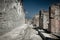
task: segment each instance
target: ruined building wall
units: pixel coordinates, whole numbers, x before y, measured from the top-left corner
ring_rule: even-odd
[[[56,5],[52,5],[50,8],[50,18],[51,30],[52,33],[58,36],[60,36],[60,4],[54,4]]]
[[[40,10],[39,15],[39,26],[41,30],[43,27],[43,17],[42,10]]]
[[[36,14],[33,18],[33,25],[37,25],[35,26],[39,27],[39,14]]]
[[[48,29],[49,19],[49,12],[44,10],[42,10],[43,18],[43,29],[47,29],[46,30]]]
[[[32,24],[32,20],[31,19],[27,19],[26,17],[25,22],[27,24]]]
[[[21,0],[20,1],[16,0],[0,0],[0,35],[4,34],[10,31],[15,28],[20,26],[25,23],[25,16],[22,4]]]

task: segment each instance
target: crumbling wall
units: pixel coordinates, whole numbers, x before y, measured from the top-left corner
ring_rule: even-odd
[[[51,6],[50,9],[51,9],[50,12],[50,20],[51,24],[50,22],[51,26],[51,32],[56,35],[59,36],[60,36],[60,4],[55,4]]]
[[[42,9],[39,13],[39,28],[42,29],[43,29],[43,18]]]
[[[42,10],[42,15],[43,13],[42,17],[43,15],[43,29],[47,29],[46,30],[48,29],[49,19],[49,12],[44,10]]]
[[[33,25],[37,27],[39,27],[39,14],[37,14],[33,17],[32,22],[33,20]]]
[[[26,22],[24,22],[25,20],[24,16],[25,18],[25,16],[22,4],[21,0],[20,1],[16,0],[0,0],[0,35],[2,35],[10,31],[15,28],[20,26]]]

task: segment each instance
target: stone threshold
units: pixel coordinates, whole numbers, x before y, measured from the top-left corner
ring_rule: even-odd
[[[43,40],[60,40],[60,38],[59,38],[56,36],[50,33],[46,33],[43,29],[39,30],[41,29],[38,30],[39,34],[37,34],[41,36]]]

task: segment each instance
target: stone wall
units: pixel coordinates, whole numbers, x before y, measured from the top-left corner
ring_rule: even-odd
[[[21,1],[15,0],[0,0],[0,35],[2,35],[10,31],[15,28],[20,26],[25,23],[25,16],[22,4],[22,1],[20,0]]]
[[[49,19],[49,12],[44,10],[43,9],[41,13],[44,15],[42,15],[43,17],[43,29],[47,29],[46,30],[48,29]]]
[[[39,27],[39,14],[36,14],[33,18],[33,25],[36,25],[36,27]]]
[[[25,18],[25,23],[28,24],[32,24],[32,19],[29,19]]]
[[[55,4],[51,6],[50,9],[50,19],[51,31],[52,33],[58,36],[60,36],[60,4]]]
[[[39,13],[39,26],[41,30],[43,27],[43,17],[42,10],[40,10]]]

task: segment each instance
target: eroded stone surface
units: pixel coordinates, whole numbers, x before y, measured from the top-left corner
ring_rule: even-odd
[[[7,33],[1,36],[0,35],[0,40],[42,40],[42,39],[38,34],[37,36],[38,32],[36,30],[32,29],[33,28],[28,25],[25,24],[20,27],[18,27]]]
[[[25,16],[23,8],[21,1],[21,0],[20,1],[14,0],[0,0],[0,40],[43,40],[41,39],[40,38],[39,36],[37,37],[38,32],[36,30],[32,29],[31,25],[26,25],[25,22]],[[32,38],[32,36],[33,36],[33,37]],[[38,38],[39,38],[40,39],[38,39]]]
[[[26,22],[24,22],[25,20],[25,16],[23,8],[22,3],[17,1],[18,0],[0,0],[0,35],[2,35],[10,31],[15,28],[20,26]]]
[[[51,27],[50,28],[51,32],[55,35],[60,36],[60,3],[56,3],[58,4],[53,4],[50,8],[50,25]]]

